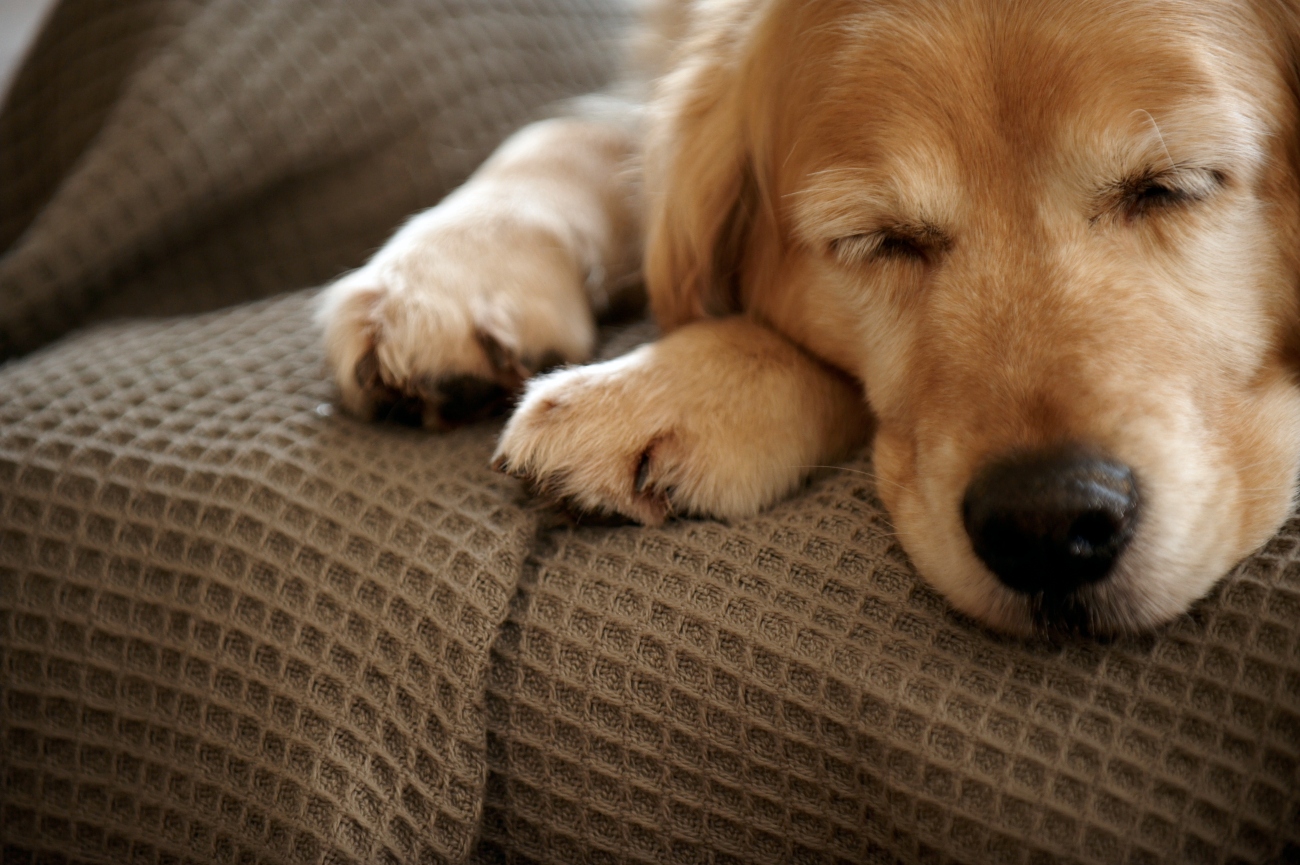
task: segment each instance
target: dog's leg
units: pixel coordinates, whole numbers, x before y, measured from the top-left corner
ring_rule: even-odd
[[[652,525],[675,513],[730,518],[749,515],[791,492],[816,467],[841,458],[865,441],[871,427],[860,386],[801,351],[783,337],[748,318],[699,320],[613,361],[561,370],[531,381],[499,444],[494,464],[507,472],[531,480],[545,494],[568,501],[580,510],[620,514]]]
[[[513,136],[461,187],[437,206],[413,218],[363,267],[341,278],[323,293],[318,316],[325,331],[326,350],[345,408],[363,418],[398,409],[435,429],[471,420],[502,404],[531,374],[548,365],[589,360],[595,340],[595,316],[618,286],[634,281],[640,263],[637,183],[631,167],[637,139],[635,109],[614,103],[576,117],[539,121]]]

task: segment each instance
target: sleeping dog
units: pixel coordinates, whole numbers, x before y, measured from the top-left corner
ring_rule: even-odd
[[[1293,0],[672,0],[651,11],[627,86],[516,133],[461,188],[405,225],[370,262],[328,288],[319,311],[343,406],[364,418],[398,402],[436,430],[474,418],[523,389],[496,451],[496,465],[581,508],[656,524],[672,514],[743,518],[795,490],[811,471],[871,441],[879,492],[917,569],[959,609],[1001,630],[1064,628],[1099,633],[1146,628],[1177,615],[1276,530],[1290,510],[1300,454],[1297,281],[1300,271],[1299,11]],[[597,314],[641,276],[664,337],[613,361],[591,365]]]

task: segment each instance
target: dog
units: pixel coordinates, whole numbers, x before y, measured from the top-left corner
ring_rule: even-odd
[[[811,472],[871,442],[878,492],[915,567],[959,610],[996,629],[1107,634],[1150,628],[1183,612],[1241,558],[1266,541],[1290,512],[1300,459],[1299,304],[1300,161],[1297,4],[1285,0],[675,0],[652,11],[631,85],[517,132],[457,191],[401,228],[370,262],[325,290],[319,312],[342,405],[362,418],[403,406],[434,430],[473,420],[519,397],[498,444],[495,465],[578,507],[655,525],[671,515],[742,518],[793,492]],[[609,362],[591,364],[598,314],[640,278],[664,337]]]

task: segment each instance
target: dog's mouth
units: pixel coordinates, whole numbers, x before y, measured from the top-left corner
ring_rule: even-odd
[[[1099,634],[1116,628],[1107,611],[1115,607],[1113,577],[1135,537],[1144,507],[1136,472],[1128,465],[1095,448],[1069,445],[1045,449],[1012,451],[989,462],[974,475],[961,500],[961,521],[973,553],[997,580],[1009,605],[1020,608],[1016,618],[1027,619],[1033,631]]]

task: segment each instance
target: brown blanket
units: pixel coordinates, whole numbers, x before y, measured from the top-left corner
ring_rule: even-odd
[[[1189,615],[1156,634],[1111,642],[1034,643],[997,637],[958,617],[914,576],[874,495],[865,459],[820,477],[801,495],[743,524],[683,521],[661,528],[571,526],[485,466],[497,427],[484,425],[445,436],[356,423],[332,413],[305,292],[211,314],[101,324],[0,368],[0,839],[8,862],[985,862],[1300,862],[1300,523],[1293,523]],[[79,323],[125,313],[179,312],[314,283],[359,262],[406,212],[433,201],[510,129],[553,98],[593,87],[608,74],[610,33],[625,13],[592,0],[396,0],[392,2],[68,1],[61,6],[0,120],[0,330],[7,353],[22,352]]]

